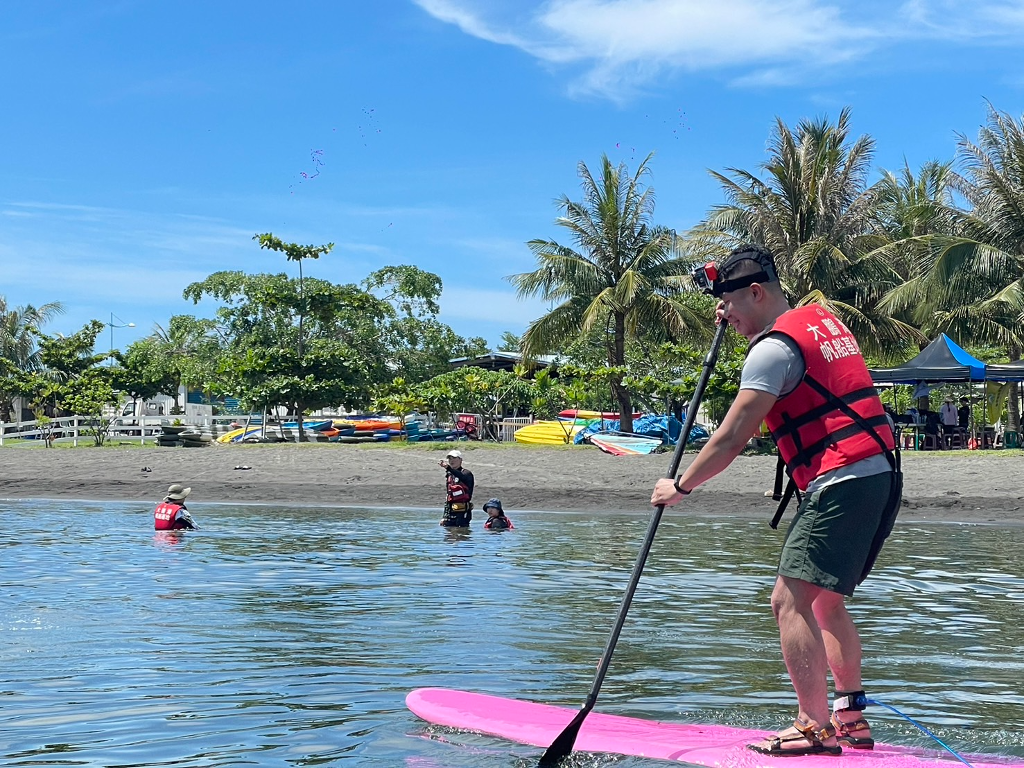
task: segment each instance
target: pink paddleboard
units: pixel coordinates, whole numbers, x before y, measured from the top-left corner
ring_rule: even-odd
[[[921,768],[925,766],[964,766],[948,752],[877,744],[873,751],[844,749],[842,756],[769,757],[749,750],[746,745],[770,735],[764,732],[716,725],[673,724],[591,712],[584,721],[575,743],[576,751],[620,754],[682,762],[718,768]],[[406,704],[412,712],[427,722],[495,736],[538,747],[547,748],[577,714],[577,710],[487,695],[440,688],[425,688],[412,691],[406,698]],[[964,755],[974,768],[1024,768],[1024,760],[987,755]]]

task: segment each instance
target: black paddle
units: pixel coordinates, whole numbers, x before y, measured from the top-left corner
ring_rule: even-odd
[[[558,736],[541,757],[539,768],[553,768],[571,752],[583,722],[595,705],[634,594],[638,584],[664,510],[664,505],[658,505],[655,509],[635,564],[614,625],[596,673],[591,690],[581,710]],[[721,344],[728,326],[723,320],[719,325],[703,365],[703,369],[692,398],[689,404],[683,429],[679,436],[667,477],[675,478],[679,468],[687,440],[695,420],[707,384],[713,371]]]

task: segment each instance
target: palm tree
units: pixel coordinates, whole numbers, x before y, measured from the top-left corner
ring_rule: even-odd
[[[968,202],[967,212],[950,204],[944,208],[947,233],[930,238],[915,281],[897,292],[889,303],[916,304],[932,333],[945,332],[965,344],[992,344],[1006,349],[1011,361],[1019,360],[1024,346],[1024,122],[996,110],[990,103],[986,125],[981,128],[976,144],[961,133],[958,143],[958,159],[964,173],[951,173],[950,184]],[[1015,385],[1011,387],[1010,408],[1011,428],[1019,424]]]
[[[801,121],[794,131],[777,118],[765,163],[766,181],[745,170],[730,168],[727,174],[710,172],[721,184],[729,202],[714,207],[706,220],[688,234],[688,248],[697,256],[717,258],[739,243],[753,242],[766,246],[775,257],[786,291],[799,304],[817,302],[828,306],[844,320],[869,350],[884,355],[914,332],[909,327],[877,310],[877,302],[887,289],[900,282],[883,251],[877,250],[887,242],[872,219],[878,191],[867,183],[874,143],[868,135],[850,143],[850,111],[845,108],[834,125],[825,118]]]
[[[37,341],[37,329],[57,315],[64,313],[63,305],[58,302],[49,302],[37,308],[31,305],[11,308],[4,297],[0,295],[0,360],[5,361],[7,370],[28,372],[38,370],[42,367]],[[12,416],[14,392],[0,390],[0,421],[9,422]]]
[[[607,156],[602,156],[601,176],[596,180],[583,161],[578,166],[584,200],[576,203],[563,196],[556,203],[562,214],[555,223],[569,231],[573,247],[550,240],[535,239],[527,243],[539,262],[536,271],[509,276],[520,298],[538,295],[553,304],[549,312],[531,323],[521,340],[523,356],[530,357],[553,351],[595,329],[604,329],[608,364],[612,370],[608,382],[620,410],[620,430],[632,432],[632,405],[630,392],[623,386],[626,339],[654,332],[670,339],[701,331],[709,323],[696,312],[677,300],[687,267],[673,252],[674,232],[651,224],[654,202],[653,190],[641,184],[648,171],[649,154],[631,177],[625,165],[613,166]]]
[[[899,173],[883,171],[881,180],[876,184],[874,212],[875,229],[886,243],[877,250],[885,256],[899,280],[878,302],[878,309],[916,330],[917,348],[907,352],[920,350],[939,333],[950,329],[937,326],[933,309],[937,291],[931,280],[929,263],[936,244],[950,233],[950,211],[954,209],[954,174],[951,162],[930,161],[923,164],[916,175],[906,163]]]

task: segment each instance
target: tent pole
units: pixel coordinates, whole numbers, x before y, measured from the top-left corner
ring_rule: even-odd
[[[982,414],[983,418],[982,422],[981,443],[981,447],[983,450],[986,446],[987,411],[987,393],[988,395],[987,381],[982,383],[983,389],[983,395],[982,399],[983,403]]]

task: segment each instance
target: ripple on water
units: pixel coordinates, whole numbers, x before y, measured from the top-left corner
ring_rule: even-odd
[[[516,514],[517,530],[495,535],[476,529],[457,535],[439,528],[432,516],[375,510],[196,505],[205,529],[187,534],[154,534],[149,510],[134,504],[85,505],[71,502],[10,502],[6,513],[0,583],[4,588],[5,681],[0,685],[0,763],[44,765],[306,765],[533,766],[541,750],[423,724],[404,709],[403,698],[410,688],[432,685],[471,689],[577,707],[589,689],[648,523],[636,515]],[[1024,592],[1024,554],[1000,529],[913,526],[897,526],[875,572],[849,604],[864,640],[866,686],[871,696],[905,711],[963,750],[987,749],[1024,756],[1023,630],[1018,623]],[[781,662],[769,601],[781,535],[757,520],[671,518],[662,524],[601,694],[600,710],[669,720],[726,722],[737,726],[772,729],[793,712],[793,696]],[[923,745],[926,739],[891,712],[872,710],[878,737]],[[579,768],[654,765],[638,758],[575,754],[567,764]],[[104,520],[103,530],[83,528],[82,517]]]

